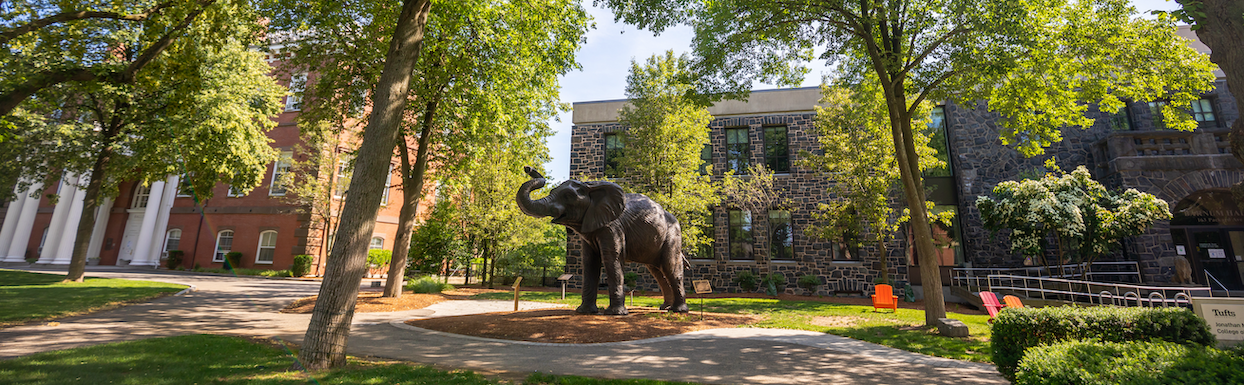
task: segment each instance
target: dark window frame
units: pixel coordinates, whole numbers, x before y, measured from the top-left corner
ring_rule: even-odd
[[[754,244],[754,223],[750,211],[739,209],[731,209],[727,211],[728,241],[728,249],[726,255],[729,260],[740,261],[755,261]],[[747,222],[744,226],[741,222],[736,230],[735,213],[739,214],[741,219],[746,218]],[[736,256],[735,244],[739,245],[741,254]],[[745,232],[746,236],[740,239],[740,235],[744,234]]]
[[[793,250],[794,227],[790,210],[768,210],[769,236],[769,254],[771,260],[795,261],[795,257]],[[784,219],[786,231],[785,239],[786,245],[779,245],[778,225],[782,219]],[[774,213],[785,213],[785,218],[777,218],[775,222]]]
[[[785,174],[791,172],[789,126],[785,125],[762,126],[764,146],[763,151],[765,164],[769,171],[779,174]],[[782,130],[781,154],[773,154],[777,144],[770,141],[770,130],[780,129]]]
[[[735,175],[746,175],[751,162],[751,148],[750,127],[742,126],[740,127],[729,127],[725,128],[726,144],[726,168],[734,171]],[[744,133],[743,137],[745,141],[741,143],[731,142],[732,138],[738,136],[730,134],[740,132]]]
[[[604,165],[603,174],[609,178],[617,178],[620,170],[618,158],[620,155],[620,151],[624,146],[621,141],[621,136],[615,132],[611,132],[603,134],[602,139],[603,157]],[[611,137],[616,145],[611,147],[610,142]]]

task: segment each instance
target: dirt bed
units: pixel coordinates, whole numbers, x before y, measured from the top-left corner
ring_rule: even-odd
[[[389,298],[381,297],[382,291],[364,291],[360,292],[355,312],[367,313],[376,312],[391,312],[418,309],[424,308],[433,304],[449,300],[465,300],[476,294],[491,292],[504,292],[504,290],[473,288],[462,288],[438,294],[427,294],[405,293],[399,298]],[[313,311],[317,296],[311,296],[296,300],[280,311],[283,313],[307,314]]]
[[[751,315],[704,313],[704,319],[700,321],[700,313],[682,314],[671,314],[652,308],[630,307],[626,316],[585,315],[575,313],[573,309],[548,309],[506,312],[412,320],[405,322],[410,325],[431,330],[491,338],[524,341],[562,343],[595,343],[629,341],[679,334],[704,329],[737,327],[759,321],[763,317]]]

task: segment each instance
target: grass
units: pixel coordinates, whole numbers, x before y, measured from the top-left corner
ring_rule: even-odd
[[[158,282],[87,277],[82,283],[63,282],[65,275],[38,273],[0,269],[0,314],[0,327],[83,314],[115,307],[125,303],[142,301],[178,292],[187,286]]]
[[[447,371],[401,363],[365,361],[351,358],[346,367],[307,373],[289,369],[294,361],[294,352],[268,343],[256,343],[242,338],[212,335],[190,335],[116,343],[36,354],[0,362],[0,384],[47,384],[92,383],[162,385],[206,383],[217,384],[252,384],[263,385],[316,383],[321,384],[471,384],[488,385],[502,383],[469,371]],[[603,380],[569,376],[553,376],[533,374],[526,384],[603,385],[655,385],[672,383],[641,380]]]
[[[704,310],[709,312],[764,315],[765,320],[745,327],[792,329],[820,332],[843,336],[927,355],[978,362],[990,362],[991,347],[988,339],[991,333],[987,315],[971,315],[948,312],[948,317],[960,320],[968,326],[972,336],[967,338],[954,338],[938,336],[935,328],[924,327],[924,311],[901,308],[897,313],[877,312],[870,306],[851,305],[812,301],[785,301],[761,298],[708,298],[704,301]],[[568,296],[566,300],[560,300],[560,293],[548,292],[523,292],[523,300],[559,303],[575,306],[579,304],[579,298]],[[635,296],[635,305],[655,307],[661,304],[663,298]],[[484,293],[472,297],[478,299],[507,299],[513,296],[508,293]],[[830,317],[832,326],[814,324],[815,317]],[[694,312],[700,309],[700,299],[689,298],[688,303]],[[598,300],[598,307],[607,307],[608,298],[602,295]]]

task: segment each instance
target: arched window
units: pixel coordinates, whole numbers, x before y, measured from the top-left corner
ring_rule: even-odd
[[[140,181],[136,186],[131,205],[131,209],[136,209],[145,208],[147,205],[150,193],[150,186],[144,186]]]
[[[272,264],[273,262],[277,237],[277,231],[269,230],[260,233],[258,249],[256,253],[256,264]]]
[[[230,230],[223,230],[218,233],[213,261],[216,262],[223,262],[225,259],[225,254],[231,252],[233,239],[234,235],[234,231]]]
[[[180,244],[179,246],[182,231],[179,229],[170,229],[166,234],[166,240],[164,246],[163,252],[163,256],[167,256],[168,251],[173,250],[179,250]]]
[[[374,236],[370,242],[369,249],[384,249],[384,237]]]

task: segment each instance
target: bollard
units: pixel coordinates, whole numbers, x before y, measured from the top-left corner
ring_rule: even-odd
[[[519,288],[523,277],[519,276],[513,285],[514,293],[514,311],[519,311],[519,299],[520,295]]]

